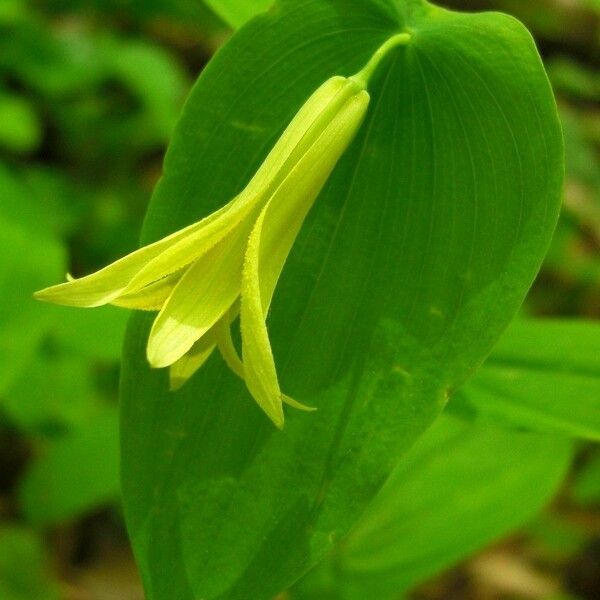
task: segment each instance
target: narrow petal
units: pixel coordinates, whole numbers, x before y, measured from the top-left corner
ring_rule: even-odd
[[[147,275],[137,287],[137,291],[148,284],[159,280],[178,269],[157,259],[167,250],[192,235],[197,244],[198,237],[202,238],[201,232],[207,228],[211,242],[214,238],[213,228],[207,227],[220,219],[233,207],[234,200],[221,209],[200,221],[174,233],[152,244],[143,247],[118,260],[104,268],[87,276],[75,279],[68,275],[67,282],[38,291],[34,295],[37,299],[70,306],[95,307],[109,303],[124,293],[136,291],[128,285],[142,269]],[[152,263],[151,269],[146,268]],[[152,276],[147,276],[150,270]]]
[[[231,234],[255,210],[260,201],[260,197],[243,192],[230,203],[206,219],[200,222],[204,224],[186,236],[176,241],[143,267],[132,279],[125,288],[124,293],[135,292],[154,282],[158,279],[184,268],[200,258],[208,252],[217,244]]]
[[[329,79],[316,90],[305,102],[288,125],[259,168],[244,190],[251,195],[267,193],[267,199],[280,184],[285,175],[290,170],[285,166],[295,164],[298,158],[304,154],[312,140],[311,132],[320,127],[322,120],[328,118],[327,109],[331,106],[332,100],[347,86],[347,79],[337,76]]]
[[[313,129],[320,127],[321,121],[328,118],[331,107],[331,98],[345,89],[347,80],[335,76],[321,86],[306,102],[288,126],[244,191],[227,205],[200,221],[136,251],[92,274],[36,292],[35,297],[41,300],[73,306],[92,307],[109,303],[123,295],[129,296],[119,305],[130,306],[131,295],[189,265],[207,252],[241,223],[256,206],[263,205],[289,169],[285,165],[293,165],[311,143]]]
[[[313,407],[303,404],[284,394],[282,394],[282,401],[286,404],[294,408],[307,412],[313,412],[317,410],[317,408]]]
[[[352,91],[348,78],[332,77],[316,90],[303,105],[280,137],[244,190],[230,203],[203,221],[203,227],[192,232],[187,236],[177,241],[143,267],[128,284],[123,293],[134,292],[164,276],[183,268],[199,258],[232,231],[258,207],[264,206],[268,199],[281,183],[290,170],[312,145],[315,131],[320,131]]]
[[[239,303],[235,302],[226,315],[215,324],[201,339],[196,342],[188,352],[170,367],[170,388],[172,392],[181,388],[192,375],[203,366],[217,346],[220,350],[228,365],[234,373],[243,379],[243,366],[231,338],[231,323],[239,313]]]
[[[180,358],[223,317],[239,296],[241,274],[245,242],[252,222],[248,222],[236,230],[190,266],[178,283],[156,319],[150,333],[147,350],[147,356],[151,365],[156,368],[169,366]]]
[[[240,323],[242,338],[242,350],[245,380],[248,389],[257,403],[278,428],[283,428],[284,421],[282,397],[271,347],[264,319],[264,312],[259,281],[259,264],[260,244],[266,207],[261,213],[250,236],[244,263],[241,296]]]
[[[194,373],[202,367],[208,359],[216,347],[214,336],[210,331],[201,340],[197,341],[187,353],[172,365],[169,370],[169,386],[171,391],[176,391],[180,389]]]
[[[178,271],[146,286],[137,292],[121,295],[111,302],[111,304],[124,308],[151,311],[159,311],[172,293],[177,283],[182,275],[182,271]]]
[[[233,342],[231,334],[231,324],[239,312],[239,303],[236,302],[229,312],[230,316],[219,321],[212,330],[217,341],[217,345],[226,363],[232,371],[242,379],[245,379],[244,367],[243,363]],[[316,408],[305,405],[282,393],[282,401],[287,404],[297,409],[311,412],[316,410]]]
[[[278,427],[283,425],[282,403],[284,399],[279,384],[265,319],[280,274],[305,217],[341,155],[355,134],[363,119],[369,100],[368,93],[362,92],[350,99],[295,166],[271,198],[261,213],[250,236],[243,269],[241,294],[241,312],[242,350],[245,378],[249,390],[258,403]],[[291,398],[285,397],[288,404],[296,403]]]
[[[344,107],[290,173],[269,201],[265,209],[264,225],[260,243],[260,283],[261,297],[266,313],[271,302],[276,285],[295,240],[309,211],[340,157],[356,133],[362,121],[369,102],[369,96],[365,91],[352,98]]]
[[[233,342],[231,334],[231,324],[239,313],[239,302],[236,302],[231,308],[227,317],[220,320],[215,326],[215,336],[217,341],[217,345],[222,356],[229,368],[240,378],[244,379],[244,369],[243,364],[236,348]]]

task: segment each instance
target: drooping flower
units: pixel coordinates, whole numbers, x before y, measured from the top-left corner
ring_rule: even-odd
[[[93,274],[39,291],[34,295],[40,300],[72,306],[91,307],[109,304],[132,309],[158,311],[148,339],[147,357],[151,366],[157,368],[170,367],[171,389],[177,389],[203,365],[215,348],[219,349],[228,366],[244,380],[251,395],[278,428],[284,427],[283,402],[298,408],[308,408],[281,393],[265,320],[280,274],[306,216],[339,159],[354,137],[364,118],[369,102],[366,81],[390,45],[389,39],[359,74],[349,78],[334,76],[317,89],[299,110],[243,191],[226,205],[204,219],[134,252]],[[231,325],[240,316],[241,358],[231,338]]]

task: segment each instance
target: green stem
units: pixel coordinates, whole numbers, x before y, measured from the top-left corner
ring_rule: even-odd
[[[399,33],[390,38],[377,49],[368,62],[361,70],[350,78],[366,89],[371,77],[385,56],[394,48],[407,45],[411,39],[411,34],[407,33]]]

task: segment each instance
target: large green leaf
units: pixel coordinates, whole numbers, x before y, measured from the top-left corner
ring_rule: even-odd
[[[514,426],[565,434],[600,441],[600,324],[587,321],[519,321],[512,325],[501,339],[490,358],[471,380],[461,389],[452,403],[470,405],[481,413]]]
[[[287,0],[241,29],[211,61],[194,89],[176,131],[146,221],[143,237],[145,244],[194,221],[222,205],[243,187],[288,121],[311,92],[330,75],[355,73],[387,37],[407,28],[414,34],[410,44],[391,55],[371,85],[373,101],[363,128],[317,200],[289,260],[274,299],[269,325],[283,388],[295,398],[318,407],[317,413],[288,412],[284,432],[277,432],[251,400],[244,387],[215,356],[180,393],[168,393],[167,373],[149,370],[144,359],[150,316],[135,315],[127,336],[122,384],[122,471],[127,522],[149,598],[268,599],[313,566],[350,527],[382,485],[399,458],[439,412],[447,397],[482,361],[522,301],[546,250],[557,215],[562,174],[561,137],[554,102],[541,62],[529,34],[513,19],[498,14],[462,15],[436,9],[418,0]]]
[[[304,581],[293,596],[299,600],[322,600],[326,598],[345,600],[394,599],[410,588],[532,519],[550,499],[565,476],[572,456],[572,445],[567,439],[545,434],[524,433],[496,426],[490,420],[480,420],[470,423],[444,414],[400,464],[359,523],[328,560]]]
[[[111,408],[99,414],[64,437],[50,441],[42,451],[29,465],[19,485],[19,497],[20,507],[26,519],[36,525],[52,525],[76,518],[85,512],[114,501],[119,496],[118,447],[118,428],[116,411]]]
[[[0,167],[0,237],[2,244],[0,255],[0,395],[4,394],[32,359],[41,341],[53,323],[55,312],[35,301],[32,296],[34,291],[63,276],[65,268],[64,249],[57,239],[48,233],[45,222],[39,218],[35,203],[28,195],[27,190],[18,179],[4,167]]]

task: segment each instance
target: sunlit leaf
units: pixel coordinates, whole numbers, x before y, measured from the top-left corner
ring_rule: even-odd
[[[355,73],[386,39],[407,27],[413,35],[411,43],[391,54],[369,87],[373,100],[365,124],[314,205],[287,264],[273,302],[268,325],[282,387],[292,398],[318,408],[314,413],[287,412],[285,430],[279,434],[252,402],[242,384],[215,355],[178,393],[169,393],[167,373],[148,369],[145,354],[150,318],[136,314],[127,337],[122,385],[122,443],[124,495],[128,526],[149,598],[270,599],[318,562],[361,514],[403,454],[441,410],[449,391],[458,387],[482,361],[520,305],[547,248],[557,216],[562,167],[561,137],[554,102],[542,65],[528,33],[513,19],[498,14],[466,15],[437,10],[418,0],[287,0],[240,30],[211,61],[194,89],[177,128],[146,221],[142,242],[148,243],[193,222],[226,203],[242,189],[288,122],[313,90],[332,75]]]

